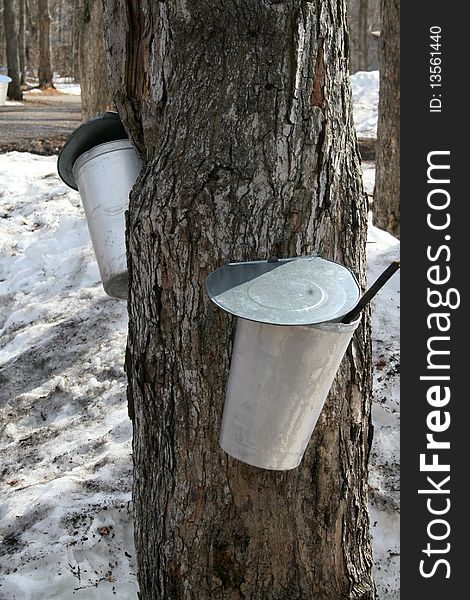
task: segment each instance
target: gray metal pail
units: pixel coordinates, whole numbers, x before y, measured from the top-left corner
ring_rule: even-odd
[[[238,318],[237,328],[224,407],[220,437],[220,445],[229,455],[249,464],[266,469],[281,470],[293,469],[299,465],[311,436],[339,366],[359,321],[348,324],[333,322],[302,326],[277,326]]]
[[[126,299],[128,283],[125,240],[125,212],[128,208],[129,194],[141,169],[141,162],[130,141],[122,139],[101,144],[80,155],[73,165],[73,175],[77,183],[86,216],[89,231],[98,265],[103,286],[107,294],[117,298]]]

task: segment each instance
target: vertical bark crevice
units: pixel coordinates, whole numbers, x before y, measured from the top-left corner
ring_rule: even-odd
[[[323,91],[325,76],[325,68],[323,48],[323,42],[321,41],[318,48],[314,72],[314,80],[312,93],[311,98],[311,105],[315,107],[323,108],[324,99],[324,89]]]

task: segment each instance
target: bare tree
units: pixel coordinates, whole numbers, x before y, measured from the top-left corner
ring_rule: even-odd
[[[39,88],[44,89],[53,88],[53,75],[51,53],[51,18],[49,10],[49,0],[38,0],[38,19],[39,41],[39,66],[38,70]]]
[[[8,95],[11,99],[18,100],[22,100],[22,96],[20,76],[18,50],[18,43],[17,26],[14,5],[14,0],[3,0],[3,12],[5,33],[6,45],[6,54],[8,66],[8,73],[12,80],[9,85],[8,91]]]
[[[359,40],[358,48],[359,66],[359,70],[367,71],[369,67],[369,37],[368,16],[369,0],[359,0],[359,31],[358,42]]]
[[[380,28],[380,0],[347,0],[348,17],[350,38],[350,54],[351,60],[350,69],[351,73],[361,70],[365,71],[378,68],[377,61],[377,45],[374,39],[370,34]]]
[[[25,0],[18,0],[19,4],[19,15],[18,38],[19,67],[20,69],[20,81],[21,85],[26,84],[26,39],[25,16]]]
[[[26,22],[25,26],[26,32],[26,42],[25,47],[26,63],[26,67],[36,71],[38,67],[38,40],[37,11],[33,9],[36,6],[35,1],[31,6],[31,0],[24,0],[25,4],[25,18]]]
[[[86,120],[103,112],[111,107],[111,98],[108,84],[106,58],[104,48],[102,6],[101,0],[82,0],[79,13],[79,55],[82,109],[83,119]]]
[[[352,117],[347,64],[347,31],[344,1],[330,3],[326,11],[322,0],[277,2],[201,0],[127,3],[120,0],[105,0],[105,32],[112,90],[118,112],[146,164],[131,196],[128,220],[128,255],[130,284],[127,362],[129,406],[134,418],[134,494],[136,544],[141,598],[145,600],[214,599],[374,599],[367,501],[367,465],[370,434],[370,353],[367,315],[346,356],[301,467],[289,472],[264,471],[229,458],[217,443],[234,330],[232,318],[210,306],[202,286],[207,273],[230,261],[319,253],[344,263],[364,277],[367,212]]]
[[[382,0],[381,8],[382,12],[382,25],[380,55],[380,85],[376,164],[376,183],[374,192],[373,219],[375,225],[399,237],[400,233],[400,82],[399,78],[400,68],[400,19],[400,0]]]

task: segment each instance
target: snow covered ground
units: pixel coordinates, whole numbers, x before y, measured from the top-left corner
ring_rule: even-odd
[[[56,176],[56,158],[14,153],[0,154],[0,421],[0,462],[2,466],[0,485],[0,600],[136,599],[137,592],[134,559],[131,494],[131,426],[127,414],[123,365],[127,324],[126,303],[109,298],[103,293],[78,194],[65,186]],[[373,303],[373,346],[375,370],[373,415],[375,430],[370,479],[372,527],[376,567],[376,578],[380,600],[398,600],[399,519],[398,515],[399,329],[399,277],[396,273]],[[368,247],[368,276],[371,282],[400,253],[398,240],[371,226]],[[365,185],[370,195],[373,187],[373,165],[365,165]]]
[[[81,95],[81,89],[80,84],[74,83],[69,82],[66,78],[59,78],[54,80],[55,88],[63,93],[73,95]]]
[[[352,92],[354,111],[354,119],[358,137],[368,137],[375,138],[377,134],[378,99],[379,85],[379,71],[360,71],[351,76]]]
[[[400,487],[399,474],[399,434],[400,412],[399,380],[400,364],[399,331],[400,279],[398,271],[373,300],[372,313],[373,361],[374,367],[374,400],[372,414],[374,429],[374,438],[371,452],[369,486],[371,520],[374,552],[375,574],[379,600],[399,600],[399,491]],[[373,282],[391,262],[399,257],[400,246],[398,241],[391,235],[369,224],[367,263],[367,273],[368,281]]]
[[[0,448],[2,468],[0,522],[3,576],[0,587],[0,598],[12,599],[135,598],[136,593],[130,497],[131,467],[131,426],[127,416],[123,362],[127,322],[125,303],[109,299],[102,290],[78,194],[68,189],[56,176],[56,158],[14,152],[0,155],[0,236],[2,240],[0,267],[0,407],[1,415]]]
[[[56,73],[54,73],[53,80],[54,87],[64,93],[74,95],[81,95],[81,88],[79,83],[74,83],[73,78],[67,77],[63,77]],[[31,77],[27,77],[27,84],[33,88],[28,93],[37,93],[41,94],[43,92],[37,88],[39,81],[37,78]]]

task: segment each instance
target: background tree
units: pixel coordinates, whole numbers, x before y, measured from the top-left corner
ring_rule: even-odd
[[[51,53],[51,18],[49,10],[49,0],[38,0],[38,21],[39,43],[39,65],[38,70],[39,88],[44,89],[53,88],[53,75]]]
[[[18,41],[16,17],[14,5],[14,0],[3,0],[3,10],[4,26],[6,45],[6,55],[8,67],[8,74],[12,80],[9,85],[8,90],[8,96],[14,100],[22,100],[22,96],[20,76],[18,49]]]
[[[88,74],[83,90],[85,114],[89,115],[98,113],[99,108],[92,108],[95,101],[97,107],[109,105],[109,93],[106,89],[105,62],[103,46],[102,11],[99,0],[6,0],[13,5],[16,19],[17,48],[21,84],[25,86],[27,76],[32,77],[38,72],[41,87],[49,87],[53,82],[53,66],[59,76],[76,82],[80,81],[79,62],[83,64],[82,72]],[[3,25],[0,29],[0,68],[7,66],[5,33]],[[97,100],[89,93],[93,87]],[[79,49],[80,43],[82,59],[79,61]],[[0,12],[4,13],[2,0]],[[2,21],[5,15],[1,14]]]
[[[204,292],[204,278],[211,270],[230,261],[319,253],[347,264],[364,280],[367,210],[352,119],[347,63],[347,31],[344,1],[330,3],[326,11],[324,0],[273,2],[262,0],[136,2],[105,0],[105,32],[113,96],[120,114],[146,165],[131,195],[128,222],[128,252],[130,284],[127,366],[129,403],[134,416],[134,480],[135,536],[142,599],[223,598],[320,599],[373,598],[367,493],[367,466],[370,434],[370,353],[367,317],[352,342],[301,466],[291,472],[271,472],[251,467],[228,457],[217,443],[234,330],[233,319],[211,306]]]
[[[19,6],[18,36],[18,49],[19,59],[20,77],[20,81],[21,85],[26,85],[26,38],[25,15],[25,0],[18,0]]]
[[[381,6],[382,14],[382,31],[380,49],[380,81],[376,168],[376,180],[374,193],[373,220],[375,225],[399,237],[400,233],[400,82],[399,78],[400,70],[400,0],[382,0]]]
[[[378,60],[377,41],[372,32],[380,31],[380,0],[347,0],[350,41],[350,72],[353,73],[360,70],[374,70],[378,69]]]
[[[358,50],[359,70],[367,71],[369,67],[369,42],[368,19],[368,0],[359,0],[359,23]]]
[[[102,14],[102,5],[101,0],[82,0],[78,14],[79,26],[79,56],[81,91],[82,113],[85,120],[102,113],[111,107],[111,99],[107,76],[107,67],[104,46]]]
[[[79,59],[78,54],[80,21],[85,0],[49,0],[53,26],[51,29],[52,53],[52,61],[55,69],[62,77],[66,77],[77,82],[80,80],[79,71]],[[90,45],[89,52],[89,56],[93,55],[94,47]],[[90,40],[92,44],[94,40]]]
[[[31,0],[25,0],[25,17],[26,21],[25,30],[26,44],[25,42],[26,68],[27,74],[36,74],[39,64],[38,57],[39,52],[37,19],[36,2]]]

